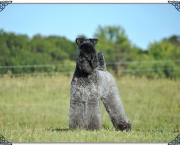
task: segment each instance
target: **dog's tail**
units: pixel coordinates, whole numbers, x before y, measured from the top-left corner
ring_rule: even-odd
[[[106,68],[106,64],[105,59],[102,53],[103,52],[99,52],[97,53],[98,61],[98,70],[104,70],[105,72]]]

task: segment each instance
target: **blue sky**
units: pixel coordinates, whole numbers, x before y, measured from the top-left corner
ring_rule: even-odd
[[[180,35],[180,12],[175,9],[173,5],[167,4],[9,4],[4,10],[0,12],[0,28],[7,32],[13,32],[17,34],[26,34],[30,37],[36,34],[40,34],[44,36],[54,35],[63,36],[72,41],[74,41],[77,36],[83,34],[91,39],[99,26],[120,26],[124,29],[127,36],[132,43],[143,49],[147,48],[149,44],[155,41],[159,41],[164,38],[173,35]]]

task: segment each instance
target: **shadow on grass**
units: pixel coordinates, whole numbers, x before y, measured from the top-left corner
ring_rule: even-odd
[[[83,129],[78,128],[73,130],[74,129],[64,128],[57,128],[59,127],[55,128],[50,128],[52,127],[44,129],[47,131],[54,131],[63,132],[68,131],[81,130],[85,130]],[[102,128],[99,130],[103,129],[107,131],[113,131],[114,129],[115,128],[111,128],[107,125],[102,125]],[[87,130],[89,131],[93,131],[95,130]],[[96,131],[100,131],[98,130],[97,130]]]
[[[56,131],[60,132],[69,131],[73,131],[71,129],[67,128],[48,128],[44,130],[49,131]]]

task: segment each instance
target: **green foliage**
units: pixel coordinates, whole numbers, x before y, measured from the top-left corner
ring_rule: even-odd
[[[96,47],[97,52],[101,51],[104,55],[107,63],[107,67],[109,71],[114,72],[117,76],[128,75],[133,75],[141,77],[145,76],[149,78],[176,78],[180,77],[180,62],[179,58],[180,54],[180,36],[173,35],[158,42],[151,43],[145,51],[136,46],[132,45],[126,34],[124,29],[119,26],[99,26],[94,34],[94,38],[98,38],[98,43]],[[29,65],[33,65],[32,67],[6,68],[0,68],[0,74],[14,74],[46,72],[48,73],[55,72],[62,72],[73,71],[75,67],[75,63],[77,52],[77,46],[75,42],[72,42],[64,37],[56,36],[48,36],[46,37],[39,34],[34,35],[31,39],[26,35],[16,34],[12,33],[8,33],[1,29],[0,30],[0,50],[1,54],[0,59],[0,66],[14,66]],[[34,67],[34,65],[48,65],[51,64],[62,64],[61,66],[45,67]],[[87,38],[82,34],[77,36]]]
[[[180,76],[180,71],[176,71],[180,69],[180,58],[179,60],[180,52],[180,45],[176,45],[171,42],[172,40],[171,36],[170,38],[166,40],[162,40],[161,42],[156,42],[150,45],[148,49],[149,56],[152,56],[154,60],[161,60],[162,62],[162,63],[154,64],[153,67],[156,70],[154,71],[155,73],[157,72],[158,76],[162,77],[175,78]],[[157,71],[157,69],[155,68],[160,68],[164,70],[161,70]],[[167,62],[165,62],[163,63],[163,60]]]
[[[102,51],[106,59],[106,61],[125,61],[127,58],[128,57],[127,54],[128,53],[130,52],[131,46],[129,41],[123,29],[124,28],[122,28],[118,26],[110,27],[112,26],[106,26],[103,28],[100,26],[99,26],[97,31],[94,36],[95,37],[99,39],[98,46],[97,44],[97,49],[98,51]]]
[[[131,59],[128,54],[131,52],[131,46],[130,42],[125,34],[125,33],[124,29],[119,26],[113,26],[115,27],[109,26],[107,26],[103,27],[99,26],[94,36],[95,37],[99,39],[99,42],[97,46],[97,50],[103,52],[104,56],[105,56],[106,62],[122,62]],[[112,66],[107,68],[114,70],[118,75],[118,70],[123,70],[128,67],[125,65],[110,65]]]
[[[54,36],[44,37],[39,34],[35,35],[32,39],[29,39],[28,36],[24,35],[16,35],[13,33],[6,33],[2,30],[1,29],[0,42],[1,44],[0,49],[2,56],[1,54],[0,61],[0,66],[11,66],[32,65],[40,65],[59,64],[57,63],[63,64],[68,61],[69,63],[73,64],[75,59],[76,53],[76,46],[74,42],[70,42],[70,41],[63,37]],[[55,70],[67,71],[67,68],[63,66],[56,68],[40,67],[40,68],[31,66],[33,67],[29,68],[12,68],[0,69],[0,74],[9,73],[17,74],[26,73],[48,72],[52,72]],[[68,70],[74,71],[74,67],[70,67],[72,68],[68,68]]]

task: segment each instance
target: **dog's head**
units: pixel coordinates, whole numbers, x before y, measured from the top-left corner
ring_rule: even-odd
[[[97,45],[98,39],[90,39],[80,38],[76,38],[76,42],[79,48],[78,52],[77,61],[77,65],[80,71],[84,73],[88,73],[88,74],[92,72],[97,66],[97,61],[98,63],[96,53],[95,47],[96,43]]]

